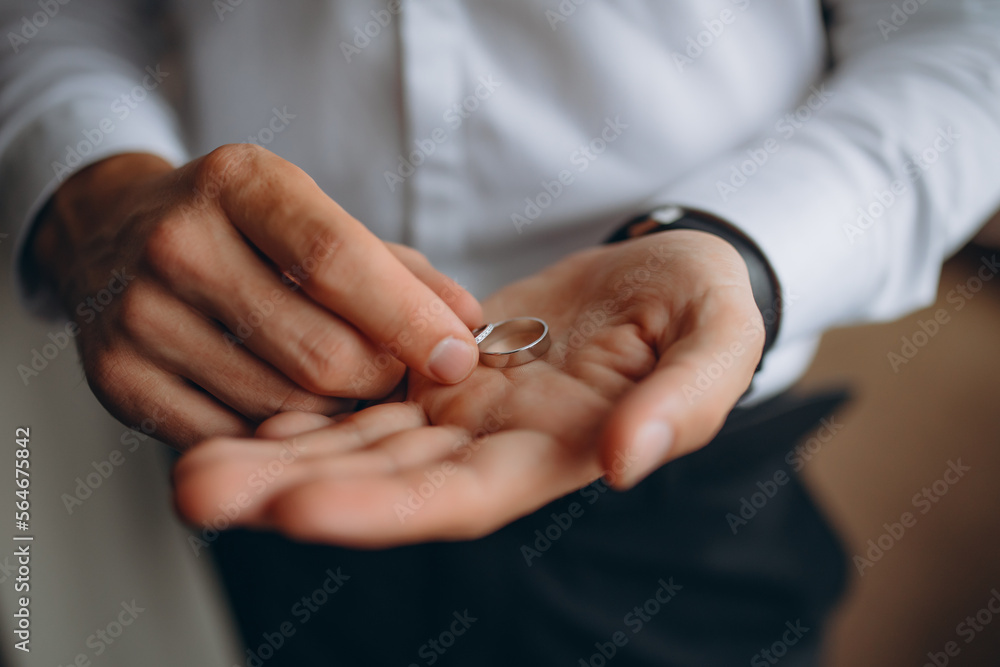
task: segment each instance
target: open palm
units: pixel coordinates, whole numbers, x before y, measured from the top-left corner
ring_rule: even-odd
[[[274,528],[303,540],[375,547],[439,539],[462,539],[484,535],[603,475],[619,488],[631,485],[667,460],[696,449],[712,437],[747,385],[759,358],[763,335],[742,259],[727,243],[703,233],[678,231],[579,253],[536,275],[502,289],[483,304],[490,322],[517,316],[537,316],[549,322],[552,347],[541,359],[505,370],[480,366],[460,385],[443,386],[411,373],[405,401],[372,406],[340,421],[305,413],[284,413],[261,425],[257,440],[222,438],[207,441],[186,454],[175,470],[178,507],[190,520],[210,524],[223,507],[240,506],[237,523]],[[695,378],[723,352],[732,360],[726,372],[706,387]]]

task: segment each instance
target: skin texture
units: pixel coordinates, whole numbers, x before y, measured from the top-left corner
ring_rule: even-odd
[[[213,525],[226,516],[236,524],[273,529],[302,540],[366,547],[382,547],[432,540],[468,539],[483,536],[604,474],[615,487],[626,489],[666,462],[700,448],[712,438],[751,380],[764,340],[761,317],[754,304],[745,265],[735,250],[718,237],[694,231],[671,231],[576,253],[538,274],[502,289],[482,304],[488,321],[527,315],[542,317],[550,326],[553,346],[543,358],[509,370],[479,366],[461,383],[447,387],[411,373],[403,402],[375,405],[342,419],[291,411],[264,422],[257,431],[258,439],[215,437],[188,451],[175,468],[176,503],[181,514],[196,524]]]
[[[60,187],[41,219],[31,247],[36,275],[44,276],[81,330],[76,337],[88,382],[103,405],[126,424],[154,423],[156,438],[182,449],[213,435],[251,435],[259,422],[288,409],[332,415],[354,408],[355,400],[381,398],[397,387],[407,367],[441,382],[459,382],[476,367],[478,352],[469,330],[483,321],[478,301],[411,249],[381,241],[328,197],[305,172],[262,148],[249,145],[224,146],[176,170],[155,156],[134,154],[111,157],[79,172]],[[440,341],[451,338],[450,355],[434,356]],[[94,301],[102,293],[112,301]]]

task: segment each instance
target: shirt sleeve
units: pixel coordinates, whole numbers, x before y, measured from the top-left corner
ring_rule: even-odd
[[[1000,204],[1000,19],[1000,3],[992,0],[840,0],[834,3],[830,37],[833,65],[824,80],[815,84],[797,107],[780,118],[752,143],[720,156],[667,187],[657,200],[705,210],[727,219],[753,237],[769,259],[782,285],[784,313],[776,348],[815,337],[830,327],[862,321],[888,320],[933,302],[943,260],[971,237]]]
[[[35,288],[33,278],[24,274],[23,250],[32,222],[46,201],[66,178],[85,166],[115,154],[141,152],[157,154],[177,165],[188,159],[172,113],[162,94],[175,75],[160,62],[159,40],[149,15],[152,3],[122,0],[44,0],[26,1],[0,0],[0,27],[4,38],[0,50],[0,183],[4,183],[0,206],[0,231],[14,237],[14,277],[22,302],[37,313],[51,315],[58,312],[50,295]]]

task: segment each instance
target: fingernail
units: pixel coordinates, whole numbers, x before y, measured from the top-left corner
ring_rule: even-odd
[[[440,381],[449,384],[459,382],[471,373],[475,360],[475,352],[470,345],[458,339],[451,337],[447,337],[438,343],[432,352],[428,364],[429,371]]]
[[[651,420],[642,425],[639,429],[627,454],[628,460],[625,468],[620,475],[619,488],[631,488],[666,461],[667,456],[673,444],[674,433],[672,427],[668,423],[656,420]]]

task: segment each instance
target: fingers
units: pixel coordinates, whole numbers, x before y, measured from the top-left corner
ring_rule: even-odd
[[[466,378],[475,367],[479,354],[467,325],[426,285],[413,275],[379,239],[325,195],[312,179],[295,166],[262,149],[229,146],[203,157],[198,170],[212,174],[234,173],[220,190],[219,206],[231,222],[282,269],[294,277],[313,299],[348,321],[410,367],[439,382],[454,383]]]
[[[389,250],[420,280],[434,291],[462,321],[467,326],[471,329],[484,323],[482,307],[472,295],[452,279],[435,269],[423,254],[409,247],[392,243],[386,243]]]
[[[288,439],[300,434],[320,429],[335,423],[333,419],[316,413],[292,411],[278,414],[268,419],[259,425],[255,433],[256,438],[272,440]]]
[[[297,539],[368,548],[386,547],[428,540],[477,538],[596,478],[601,472],[594,458],[568,449],[546,434],[530,431],[502,432],[473,442],[466,431],[453,427],[419,426],[425,421],[418,408],[399,405],[375,407],[352,416],[353,424],[335,424],[276,443],[217,439],[203,444],[184,456],[175,468],[176,503],[183,516],[196,523],[208,524],[243,493],[242,511],[234,523],[277,529]],[[274,472],[267,484],[260,482],[259,470],[269,468]],[[281,467],[274,462],[287,453],[289,462]]]
[[[327,456],[365,447],[397,432],[426,425],[427,421],[424,410],[414,403],[399,402],[374,406],[352,414],[337,422],[328,418],[300,413],[291,413],[283,418],[279,415],[261,425],[257,433],[258,437],[274,437],[277,433],[282,438],[295,437],[297,445],[310,457]]]
[[[132,428],[183,451],[205,438],[221,434],[236,437],[246,437],[252,433],[252,427],[245,418],[219,403],[181,378],[167,373],[131,352],[103,352],[92,355],[82,354],[89,384],[101,404],[118,419]]]
[[[321,434],[325,440],[320,447],[305,446],[305,460],[309,467],[306,483],[312,480],[356,479],[395,475],[400,471],[428,463],[453,452],[461,441],[463,433],[460,427],[440,426],[427,426],[418,430],[412,428],[386,434],[374,446],[364,447],[360,446],[361,439],[354,429],[347,429],[347,438],[337,438],[336,428]],[[298,445],[302,439],[296,439]]]
[[[476,539],[544,505],[552,498],[576,489],[600,475],[593,458],[569,457],[565,449],[548,436],[534,431],[512,431],[493,435],[467,463],[458,455],[426,461],[383,474],[349,475],[318,475],[284,489],[270,500],[265,511],[269,524],[297,539],[334,543],[363,548],[380,548],[430,540]],[[454,449],[455,430],[428,428],[400,433],[385,441],[387,445],[411,439],[411,447],[448,451]]]
[[[719,431],[727,416],[749,385],[759,360],[764,337],[760,314],[754,305],[748,288],[724,287],[707,292],[697,307],[688,311],[689,321],[678,328],[688,332],[677,341],[663,340],[658,342],[660,359],[655,370],[626,395],[610,416],[605,428],[601,456],[608,480],[618,489],[630,488],[664,463],[691,452],[705,444]]]
[[[354,398],[380,398],[398,384],[405,370],[404,365],[383,352],[353,326],[322,307],[300,291],[292,281],[282,281],[271,266],[266,265],[227,222],[214,230],[200,221],[187,221],[186,229],[168,228],[152,241],[159,250],[151,253],[151,264],[159,279],[184,302],[192,304],[207,316],[223,323],[230,332],[223,338],[230,346],[245,347],[280,371],[297,384],[313,393]]]
[[[349,424],[332,424],[329,419],[303,413],[292,413],[276,416],[261,426],[260,433],[285,434],[281,441],[214,438],[204,442],[181,458],[174,468],[175,502],[182,515],[197,523],[208,523],[218,515],[221,508],[237,506],[241,509],[239,517],[228,516],[235,524],[267,526],[260,509],[286,489],[302,484],[316,475],[319,463],[328,466],[324,474],[333,474],[328,465],[337,455],[361,449],[397,432],[418,427],[427,423],[422,411],[413,404],[400,403],[374,407],[351,416]],[[351,467],[358,465],[356,457],[336,473],[350,474]],[[384,466],[384,455],[377,453],[370,458],[381,458]]]
[[[353,402],[314,394],[306,391],[238,344],[223,336],[222,331],[186,305],[151,286],[135,292],[130,298],[143,300],[140,306],[130,306],[132,317],[126,320],[126,332],[135,347],[146,357],[168,372],[188,379],[252,421],[258,422],[282,411],[298,410],[332,414],[348,409]],[[136,311],[142,309],[142,316]]]

